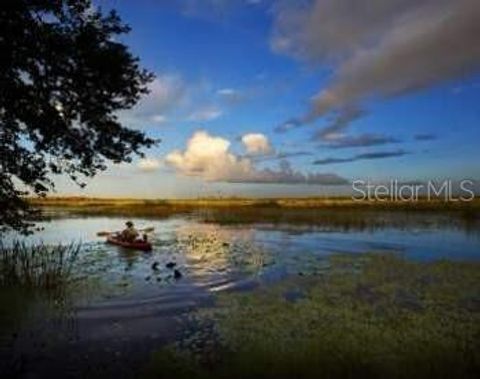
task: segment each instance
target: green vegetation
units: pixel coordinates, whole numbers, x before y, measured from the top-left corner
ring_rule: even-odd
[[[58,332],[61,323],[69,323],[71,319],[71,299],[69,292],[73,279],[74,264],[80,250],[80,245],[54,246],[42,245],[28,245],[17,241],[10,246],[6,246],[0,243],[0,348],[11,347],[13,353],[19,346],[20,341],[27,339],[34,345],[49,343],[53,344],[56,339],[62,338],[64,334]],[[15,361],[15,356],[7,354],[3,356],[6,365],[0,367],[15,370],[5,376],[12,376],[19,375]],[[56,332],[52,333],[51,329],[43,329],[37,325],[48,325],[48,320],[56,320],[55,328]]]
[[[470,202],[445,202],[440,200],[430,201],[424,200],[409,203],[399,202],[357,202],[348,197],[340,197],[253,199],[243,198],[217,198],[174,200],[103,199],[97,198],[73,197],[69,198],[59,197],[60,198],[31,199],[32,204],[41,208],[46,216],[50,211],[63,210],[68,214],[158,218],[172,217],[182,215],[192,217],[204,222],[223,224],[247,224],[251,223],[313,225],[348,230],[353,228],[359,230],[388,226],[401,227],[408,223],[417,226],[436,226],[431,223],[449,224],[454,223],[468,230],[477,229],[480,218],[480,198]],[[410,215],[421,216],[414,218]]]
[[[60,174],[83,187],[85,179],[107,169],[107,162],[130,162],[135,155],[143,156],[142,148],[151,147],[160,141],[149,138],[140,130],[126,127],[117,116],[117,111],[131,109],[148,90],[148,85],[154,78],[153,74],[140,67],[139,61],[122,42],[122,35],[130,31],[130,27],[123,22],[115,10],[103,13],[102,9],[94,7],[91,0],[23,1],[10,2],[9,12],[0,12],[2,63],[0,78],[2,90],[0,98],[0,230],[11,229],[27,234],[32,231],[31,217],[35,216],[22,195],[28,194],[43,196],[54,190],[54,177]]]
[[[461,210],[472,209],[480,211],[480,197],[468,202],[461,202],[445,201],[440,198],[428,200],[423,198],[415,202],[387,201],[353,201],[350,196],[343,197],[303,197],[297,198],[283,197],[273,198],[241,198],[237,197],[225,198],[220,197],[188,199],[144,199],[110,198],[68,197],[29,198],[31,205],[46,207],[91,208],[107,212],[116,209],[139,208],[155,208],[159,209],[170,208],[180,210],[186,210],[212,208],[226,209],[231,208],[286,208],[303,209],[318,208],[327,209],[331,208],[362,209],[400,209],[423,210]]]
[[[61,245],[54,246],[42,245],[29,245],[16,241],[12,246],[7,247],[0,244],[0,287],[12,287],[30,289],[55,289],[64,285],[67,281],[71,273],[72,266],[80,250],[80,245],[69,245],[65,246]]]
[[[428,263],[409,262],[398,256],[365,254],[358,257],[340,255],[332,256],[327,266],[324,261],[316,275],[298,277],[273,287],[262,287],[251,293],[221,294],[216,308],[200,311],[196,318],[197,330],[181,343],[157,352],[143,377],[168,378],[174,377],[193,378],[346,378],[362,377],[377,378],[475,378],[480,372],[480,263],[440,261]]]

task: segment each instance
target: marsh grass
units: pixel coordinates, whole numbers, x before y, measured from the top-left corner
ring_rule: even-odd
[[[32,205],[39,207],[45,216],[52,212],[59,214],[87,216],[106,216],[137,217],[156,219],[182,216],[190,217],[203,222],[224,225],[259,224],[270,224],[279,225],[286,224],[307,227],[322,227],[338,230],[365,230],[386,227],[424,226],[433,228],[439,225],[451,225],[476,232],[480,223],[480,197],[470,202],[448,202],[437,200],[428,201],[423,198],[417,202],[373,201],[354,202],[348,197],[307,197],[305,198],[273,198],[269,199],[237,198],[221,198],[161,200],[79,198],[58,198],[30,199]]]
[[[73,264],[79,252],[79,245],[57,246],[38,245],[30,246],[20,242],[16,242],[8,247],[0,245],[0,370],[3,378],[16,378],[24,376],[26,371],[33,362],[43,356],[55,346],[63,346],[76,335],[73,302],[70,292]]]
[[[70,293],[75,262],[80,250],[79,244],[49,246],[44,244],[32,245],[17,241],[7,246],[0,241],[0,371],[7,377],[19,377],[23,375],[24,364],[37,354],[48,346],[53,346],[57,340],[63,343],[73,334],[73,316],[72,300]]]
[[[230,212],[243,211],[247,214],[255,212],[259,209],[265,210],[299,210],[303,211],[311,209],[324,210],[356,210],[403,211],[452,212],[468,215],[465,217],[476,217],[480,211],[480,197],[468,202],[443,201],[442,199],[420,199],[414,202],[388,201],[354,201],[349,197],[321,197],[285,198],[228,198],[164,199],[110,199],[74,197],[52,197],[50,198],[30,198],[29,202],[34,206],[42,208],[57,208],[66,209],[74,213],[83,214],[122,215],[127,213],[135,215],[151,215],[166,216],[184,213],[190,213],[203,210],[217,210]]]
[[[5,288],[14,287],[28,289],[40,289],[51,290],[56,289],[66,284],[71,274],[73,264],[77,257],[80,250],[80,244],[60,245],[51,246],[43,244],[30,245],[16,240],[11,246],[6,246],[0,243],[0,286]]]
[[[179,377],[192,378],[475,378],[480,372],[480,264],[445,261],[423,263],[407,261],[400,256],[367,254],[356,257],[341,255],[331,256],[328,269],[321,274],[308,277],[297,277],[273,287],[259,289],[251,293],[221,294],[218,299],[216,308],[199,311],[198,318],[199,332],[191,337],[185,347],[170,347],[155,354],[144,376],[159,378]],[[206,335],[201,326],[213,322],[215,326],[212,333]],[[293,289],[302,295],[290,300],[284,295]]]

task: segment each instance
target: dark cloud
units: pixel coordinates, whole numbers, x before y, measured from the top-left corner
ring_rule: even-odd
[[[352,157],[344,158],[333,158],[331,157],[314,161],[313,164],[318,165],[323,165],[353,162],[363,160],[369,160],[391,158],[404,156],[411,153],[402,150],[398,150],[394,151],[384,151],[358,154]]]
[[[330,158],[321,159],[314,161],[313,164],[318,165],[324,165],[342,163],[346,163],[351,162],[357,160],[354,158],[334,158],[328,157]]]
[[[305,124],[305,121],[297,118],[293,118],[277,126],[274,130],[277,133],[284,133],[302,126]]]
[[[409,154],[409,153],[403,150],[398,150],[396,151],[376,152],[360,154],[359,154],[354,157],[358,160],[380,159],[394,157],[398,157],[403,156]]]
[[[278,152],[274,154],[267,156],[256,156],[246,155],[243,157],[249,158],[257,162],[269,161],[276,160],[281,160],[285,159],[301,157],[307,156],[311,156],[315,155],[311,152],[307,151],[295,151],[293,152]]]
[[[381,135],[377,134],[369,134],[364,134],[353,136],[343,136],[332,140],[328,143],[321,145],[333,149],[350,148],[361,147],[376,146],[397,143],[402,141],[398,139],[390,136]]]
[[[290,6],[277,6],[275,12],[275,23],[271,46],[276,51],[294,55],[312,63],[333,68],[332,79],[326,88],[321,89],[312,102],[312,107],[301,119],[312,120],[334,111],[340,111],[376,98],[390,98],[436,85],[442,82],[464,76],[480,70],[480,8],[478,0],[314,0],[303,2],[289,2]]]
[[[367,112],[357,107],[351,106],[338,111],[333,120],[326,127],[319,130],[314,134],[313,139],[318,140],[327,141],[336,138],[343,133],[350,123],[364,116]]]
[[[414,135],[414,139],[418,141],[427,141],[436,140],[437,138],[437,136],[433,134],[429,134],[427,133],[425,134],[418,134]]]
[[[252,175],[240,178],[232,178],[221,181],[233,183],[250,183],[273,184],[296,184],[319,185],[345,185],[350,183],[350,181],[334,173],[303,173],[293,169],[288,161],[282,159],[277,170],[268,168],[256,171]]]
[[[312,152],[304,151],[298,151],[296,152],[281,152],[277,153],[275,158],[280,159],[291,158],[305,156],[312,156],[313,154]]]

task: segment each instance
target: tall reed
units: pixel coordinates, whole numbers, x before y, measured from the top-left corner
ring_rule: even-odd
[[[5,246],[0,240],[0,286],[5,287],[21,287],[31,289],[55,289],[65,284],[71,275],[72,267],[77,257],[80,250],[80,244],[60,245],[46,245],[42,243],[35,245],[29,245],[23,242],[15,241],[11,246]]]

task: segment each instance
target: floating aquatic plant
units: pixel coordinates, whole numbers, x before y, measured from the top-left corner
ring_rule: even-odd
[[[337,255],[329,258],[329,269],[318,275],[296,277],[269,288],[260,288],[250,293],[224,293],[218,296],[217,307],[198,312],[198,330],[175,349],[170,348],[155,354],[148,372],[157,378],[170,377],[207,378],[340,378],[348,377],[399,378],[421,377],[426,378],[474,378],[480,372],[480,310],[479,306],[480,280],[480,263],[442,261],[423,263],[407,261],[400,256],[367,254],[359,257]],[[213,354],[202,341],[217,340]],[[284,295],[293,289],[301,292],[301,296],[289,297]],[[206,337],[203,325],[215,325]]]

